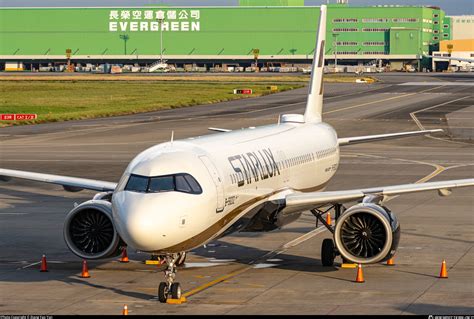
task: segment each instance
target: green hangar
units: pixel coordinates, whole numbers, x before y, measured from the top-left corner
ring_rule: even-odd
[[[238,63],[249,66],[257,58],[259,63],[309,63],[312,58],[319,12],[318,7],[304,6],[303,0],[241,0],[239,6],[229,7],[166,7],[154,6],[132,7],[26,8],[0,8],[0,62],[3,68],[6,62],[16,62],[30,64],[61,62],[66,61],[66,49],[73,63],[106,63],[148,64],[160,59],[160,51],[170,63],[190,63],[211,65],[221,63]],[[438,50],[439,40],[450,40],[450,20],[440,8],[416,6],[382,6],[360,7],[350,6],[342,0],[335,4],[329,4],[328,12],[326,58],[331,63],[358,65],[380,60],[389,65],[411,64],[419,69],[432,64],[422,56]]]

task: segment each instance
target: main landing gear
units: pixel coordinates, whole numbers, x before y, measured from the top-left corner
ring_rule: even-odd
[[[174,280],[176,276],[177,269],[177,263],[182,257],[182,253],[178,254],[174,254],[165,256],[166,263],[167,267],[165,271],[165,282],[160,282],[158,290],[158,300],[164,304],[168,298],[175,299],[181,299],[182,292],[181,287],[179,283],[175,283]]]
[[[335,246],[333,238],[328,238],[323,240],[321,250],[321,261],[323,266],[328,267],[333,266],[336,256],[340,255]],[[326,221],[322,216],[328,213],[333,207],[335,211],[335,222],[336,222],[345,208],[340,204],[336,204],[331,206],[325,210],[315,209],[311,210],[311,213],[317,218],[316,223],[316,227],[318,227],[320,222],[334,235],[334,227],[326,222]]]

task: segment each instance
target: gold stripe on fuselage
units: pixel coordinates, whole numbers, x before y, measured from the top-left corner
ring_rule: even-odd
[[[189,250],[193,248],[201,245],[228,225],[232,220],[243,212],[251,206],[258,202],[268,198],[275,194],[276,194],[284,190],[280,190],[274,191],[268,194],[256,197],[242,204],[233,210],[231,211],[218,221],[202,232],[176,245],[157,251],[156,253],[175,253]],[[320,191],[324,189],[328,183],[328,181],[320,185],[310,188],[299,190],[296,191],[307,192]]]

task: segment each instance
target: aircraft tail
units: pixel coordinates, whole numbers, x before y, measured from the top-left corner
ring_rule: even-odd
[[[326,5],[322,5],[320,9],[320,14],[317,38],[312,67],[311,79],[309,89],[308,99],[304,116],[306,124],[307,123],[321,122],[322,118],[323,100],[323,79],[324,57],[326,30],[326,17],[327,9]]]

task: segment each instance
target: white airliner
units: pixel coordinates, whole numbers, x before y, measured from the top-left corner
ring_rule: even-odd
[[[159,144],[144,151],[132,160],[118,183],[5,169],[0,169],[0,178],[8,181],[11,177],[62,185],[66,191],[92,190],[100,191],[94,198],[75,207],[66,217],[64,228],[65,242],[73,253],[84,259],[110,258],[119,254],[122,246],[129,245],[141,251],[161,256],[166,260],[165,281],[160,283],[158,291],[159,301],[164,302],[169,298],[181,298],[181,285],[175,281],[176,266],[183,262],[186,252],[235,231],[263,232],[278,229],[298,219],[302,212],[310,210],[333,234],[334,239],[324,239],[322,246],[322,265],[331,266],[337,254],[345,260],[358,263],[375,263],[387,260],[394,255],[399,241],[400,229],[396,216],[385,207],[384,200],[389,196],[437,189],[441,195],[448,195],[452,188],[474,186],[474,179],[470,179],[325,192],[324,189],[336,172],[339,164],[341,146],[359,143],[426,134],[442,130],[433,130],[344,138],[339,138],[331,126],[322,122],[324,54],[326,22],[326,6],[321,6],[318,35],[305,115],[293,114],[283,115],[277,124],[234,131],[222,129],[220,133]],[[323,216],[330,209],[335,209],[336,219],[335,226],[326,224]],[[346,209],[342,204],[357,203]]]

